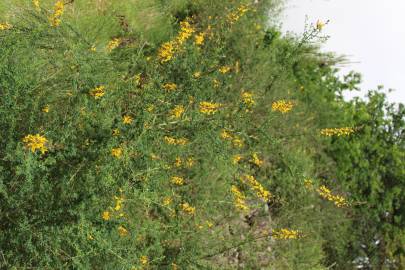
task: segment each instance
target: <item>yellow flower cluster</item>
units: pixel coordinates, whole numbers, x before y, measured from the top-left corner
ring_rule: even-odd
[[[294,105],[291,101],[281,100],[277,101],[272,103],[272,110],[274,111],[278,111],[282,113],[286,113],[292,110],[292,109]]]
[[[231,69],[231,67],[227,66],[223,66],[221,67],[220,67],[218,71],[223,74],[224,74],[228,73]]]
[[[237,22],[249,9],[246,5],[241,5],[237,10],[228,14],[227,16],[229,23],[233,24]]]
[[[50,109],[49,105],[45,105],[42,109],[42,112],[47,113],[48,113]]]
[[[272,235],[273,238],[283,240],[293,239],[297,239],[301,236],[300,235],[299,231],[295,230],[292,230],[284,228],[283,229],[277,230],[273,230]]]
[[[141,256],[139,260],[141,261],[139,262],[143,265],[145,265],[149,264],[149,258],[147,256],[143,255],[144,256]]]
[[[249,208],[246,203],[246,196],[241,192],[237,186],[233,185],[232,184],[231,191],[234,197],[234,203],[235,207],[241,210],[245,211],[249,209]]]
[[[319,32],[320,31],[324,28],[325,24],[326,26],[325,22],[321,21],[322,20],[317,20],[316,24],[316,28]]]
[[[186,168],[190,168],[195,165],[195,160],[191,157],[188,158],[183,160],[182,158],[178,157],[175,160],[175,164],[174,162],[175,167],[179,167],[178,168],[183,166],[183,164]]]
[[[254,177],[255,176],[248,175],[244,175],[241,179],[241,181],[247,184],[255,191],[257,196],[266,202],[267,202],[273,197],[271,193],[264,188]]]
[[[43,154],[48,151],[46,145],[48,141],[45,137],[38,134],[34,135],[28,134],[30,135],[25,136],[22,141],[25,143],[26,148],[30,149],[33,153],[34,152],[37,150],[38,150]]]
[[[184,185],[184,179],[182,177],[174,176],[172,177],[171,178],[171,183],[175,185],[181,186]]]
[[[187,203],[183,203],[180,205],[182,210],[186,213],[192,215],[194,215],[196,210],[194,206],[193,208],[189,203],[185,202]]]
[[[114,157],[119,159],[120,158],[121,158],[123,150],[122,152],[122,148],[118,147],[119,148],[113,148],[111,151],[111,155]]]
[[[3,22],[5,23],[0,23],[0,31],[3,30],[8,30],[12,28],[12,25],[7,22]]]
[[[341,128],[327,128],[323,129],[320,131],[321,135],[330,137],[333,136],[348,136],[356,131],[353,128],[349,127],[343,127]]]
[[[204,114],[210,115],[214,114],[221,108],[222,104],[218,103],[213,103],[204,101],[199,103],[199,111]]]
[[[184,114],[185,110],[184,106],[182,105],[176,105],[174,109],[170,111],[170,117],[175,119],[179,119]]]
[[[188,139],[184,138],[179,138],[177,139],[172,137],[166,136],[165,135],[164,139],[167,144],[172,145],[186,145],[188,143]]]
[[[111,212],[108,210],[103,211],[102,215],[101,215],[103,220],[107,221],[110,220],[113,214],[117,215],[118,217],[122,217],[124,216],[124,212],[122,212],[122,208],[124,200],[124,198],[122,194],[119,196],[114,196],[114,206],[110,208],[112,212]],[[120,188],[120,192],[122,193],[122,191]],[[115,210],[116,214],[114,212]]]
[[[64,2],[61,0],[60,0],[56,2],[54,6],[54,10],[53,14],[49,17],[49,21],[51,25],[52,26],[56,27],[60,25],[61,21],[61,19],[60,19],[63,14],[64,10]]]
[[[128,235],[129,234],[128,230],[123,226],[121,224],[118,228],[118,232],[121,237],[124,237]]]
[[[333,195],[330,189],[329,190],[326,186],[322,185],[317,190],[317,191],[322,198],[329,201],[333,202],[337,207],[343,207],[348,206],[348,204],[345,198],[339,195]]]
[[[162,64],[163,63],[170,61],[173,57],[175,53],[175,42],[171,41],[167,42],[165,42],[160,48],[158,52],[158,55]]]
[[[108,43],[106,48],[108,52],[110,52],[116,48],[121,44],[122,40],[119,38],[114,38]]]
[[[89,92],[91,96],[92,96],[96,99],[99,99],[105,95],[105,86],[101,86],[103,85],[99,86],[93,89]]]
[[[202,32],[200,33],[195,36],[195,43],[198,47],[199,46],[203,45],[205,38],[205,33]]]
[[[32,2],[34,6],[37,11],[40,11],[40,1],[38,0],[33,0]]]
[[[235,147],[242,148],[244,145],[244,143],[242,139],[236,135],[234,135],[228,131],[226,130],[222,130],[220,136],[221,138],[225,140],[232,141],[232,143]]]
[[[254,164],[258,166],[258,167],[262,166],[263,162],[263,161],[259,158],[257,153],[254,153],[253,152],[252,157],[249,161]]]
[[[167,83],[163,85],[163,88],[168,91],[173,91],[177,89],[177,85],[174,83]]]
[[[128,125],[132,123],[134,119],[129,115],[124,115],[122,119],[124,124],[127,124]]]
[[[250,92],[243,92],[241,95],[242,102],[249,108],[253,107],[255,105],[255,101],[253,97],[253,94]]]
[[[180,22],[180,31],[175,39],[171,41],[166,42],[159,48],[158,52],[158,56],[160,60],[161,64],[169,61],[175,56],[176,51],[180,50],[182,46],[192,35],[195,31],[194,27],[191,25],[188,19],[184,20],[186,21]]]

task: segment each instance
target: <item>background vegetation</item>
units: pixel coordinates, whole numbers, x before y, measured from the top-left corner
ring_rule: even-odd
[[[109,1],[105,0],[57,1],[30,1],[2,0],[0,6],[0,266],[4,269],[351,269],[360,266],[364,269],[405,269],[405,198],[404,105],[388,104],[380,89],[370,92],[367,100],[343,101],[342,92],[356,90],[362,77],[354,72],[340,79],[334,66],[340,60],[332,55],[320,53],[316,45],[323,40],[321,23],[310,25],[303,37],[282,37],[277,27],[267,25],[269,15],[275,17],[281,3],[277,1],[149,0]]]

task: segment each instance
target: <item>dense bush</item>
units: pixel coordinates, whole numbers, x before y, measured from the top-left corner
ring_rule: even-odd
[[[334,65],[339,59],[319,52],[314,42],[322,41],[322,25],[312,25],[302,38],[282,37],[275,26],[266,26],[269,14],[274,15],[280,3],[276,1],[232,1],[188,0],[160,1],[156,0],[88,1],[5,1],[0,4],[0,171],[0,265],[6,269],[312,269],[351,269],[367,256],[371,262],[365,267],[387,269],[403,266],[403,174],[403,108],[383,107],[384,96],[373,94],[368,101],[344,102],[341,92],[357,88],[359,76],[353,73],[340,80]],[[383,243],[377,248],[369,247],[374,239]]]

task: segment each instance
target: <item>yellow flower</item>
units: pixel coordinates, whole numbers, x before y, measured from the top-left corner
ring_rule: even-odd
[[[170,205],[172,203],[173,199],[170,197],[165,197],[163,200],[163,205],[166,206]]]
[[[216,79],[213,79],[213,86],[214,88],[218,88],[220,85],[220,81]]]
[[[194,215],[196,210],[194,206],[193,208],[189,203],[183,203],[180,205],[182,210],[186,213],[192,215]]]
[[[167,83],[163,85],[163,88],[168,91],[173,91],[177,89],[177,85],[174,83]]]
[[[334,203],[337,207],[343,207],[348,206],[346,199],[341,196],[337,195],[333,195],[330,189],[329,190],[326,186],[322,185],[317,190],[318,194],[324,199]]]
[[[8,30],[12,28],[12,25],[7,22],[3,23],[0,23],[0,30]]]
[[[187,18],[185,21],[180,22],[181,30],[178,35],[176,40],[179,45],[182,45],[186,40],[190,38],[195,31],[195,30],[189,22]]]
[[[225,130],[222,130],[220,134],[221,138],[227,140],[231,140],[233,138],[231,133],[228,131],[224,129]]]
[[[110,220],[111,216],[110,217],[110,212],[108,211],[104,211],[102,214],[102,216],[103,220],[107,221]]]
[[[189,157],[186,161],[186,166],[189,168],[191,168],[193,165],[194,167],[195,161],[192,157]]]
[[[321,31],[324,27],[326,25],[323,21],[319,20],[317,20],[316,25],[316,29],[319,31]]]
[[[88,49],[92,52],[96,52],[97,50],[97,49],[94,45],[90,47],[92,48]]]
[[[37,150],[38,150],[43,154],[48,151],[46,145],[48,141],[45,137],[38,134],[34,135],[30,135],[32,134],[25,136],[22,141],[25,143],[25,147],[30,149],[33,153],[34,152]]]
[[[272,233],[272,237],[276,239],[288,240],[289,239],[297,239],[301,236],[300,235],[299,231],[295,230],[285,229],[286,228],[278,230],[273,230]]]
[[[149,260],[147,256],[141,256],[140,259],[140,263],[143,265],[147,265],[149,262]]]
[[[121,44],[122,40],[119,38],[114,38],[108,43],[106,48],[108,52],[110,52],[116,48]]]
[[[181,118],[181,117],[185,111],[184,106],[180,105],[176,105],[174,109],[170,111],[170,116],[173,118],[177,119]]]
[[[255,191],[257,196],[266,202],[267,202],[271,199],[273,195],[262,186],[254,177],[255,176],[247,175],[243,175],[245,176],[241,178],[242,182],[246,183],[247,184]]]
[[[48,113],[50,109],[49,105],[47,105],[42,108],[42,112],[47,113]]]
[[[250,108],[251,107],[255,105],[255,101],[253,97],[253,94],[250,92],[243,92],[241,95],[242,101],[246,106]]]
[[[180,186],[184,185],[184,179],[182,177],[174,176],[171,179],[171,183],[176,185]]]
[[[254,164],[260,167],[263,163],[263,161],[259,159],[258,155],[257,153],[253,153],[252,155],[252,159],[250,160],[249,161]]]
[[[333,136],[348,136],[353,133],[355,132],[354,128],[348,127],[344,127],[340,128],[327,128],[323,129],[320,131],[321,135],[330,137]]]
[[[304,181],[304,185],[306,189],[312,189],[313,187],[313,181],[310,179],[305,179]]]
[[[232,143],[235,147],[242,148],[244,145],[244,143],[242,139],[236,136],[235,135],[232,141]]]
[[[243,158],[241,155],[234,155],[232,159],[232,163],[235,165],[239,163]]]
[[[102,86],[99,86],[91,90],[90,91],[90,95],[92,95],[95,99],[99,99],[105,95],[105,86],[101,85]]]
[[[215,114],[219,109],[222,105],[223,104],[217,103],[208,102],[204,101],[199,103],[199,111],[204,114],[209,114],[207,115]]]
[[[180,157],[177,157],[175,161],[175,166],[177,167],[181,167],[182,163],[182,161]]]
[[[203,32],[198,34],[195,37],[195,43],[197,46],[201,46],[204,42],[205,35]]]
[[[164,63],[169,61],[173,58],[175,51],[175,43],[172,41],[171,41],[163,44],[160,48],[158,52],[158,56],[160,60],[161,63]]]
[[[290,101],[280,100],[279,101],[273,102],[272,105],[272,110],[274,111],[278,111],[282,113],[286,113],[293,109],[294,104]]]
[[[132,123],[133,122],[133,118],[131,116],[127,115],[126,115],[121,119],[123,119],[123,123],[125,124],[129,124],[128,125]]]
[[[122,148],[113,148],[111,151],[112,156],[117,158],[121,158],[122,154]]]
[[[37,11],[40,11],[40,1],[38,0],[33,0],[32,2],[34,6]]]
[[[123,237],[127,236],[129,232],[128,231],[126,228],[120,225],[118,228],[118,232],[121,237]]]
[[[151,104],[150,104],[146,107],[146,111],[149,111],[147,112],[152,113],[154,111],[155,107],[155,105]]]
[[[165,135],[164,139],[167,144],[172,145],[184,145],[188,143],[188,139],[184,138],[179,138],[177,139],[172,137],[166,136]]]
[[[219,72],[223,74],[224,74],[228,73],[231,69],[231,67],[227,66],[223,66],[219,68]]]
[[[60,25],[61,21],[61,19],[60,19],[63,14],[64,10],[64,2],[61,0],[60,0],[56,2],[54,6],[54,10],[53,14],[49,17],[49,19],[51,26],[56,27]]]
[[[245,211],[249,209],[249,208],[246,203],[246,196],[241,192],[237,186],[233,185],[232,184],[231,191],[234,197],[234,203],[235,207],[241,210]]]
[[[116,196],[114,196],[115,199],[115,203],[114,210],[117,211],[121,210],[124,200],[124,196],[123,198],[122,195],[120,197]]]
[[[193,76],[193,77],[197,79],[201,77],[201,73],[202,72],[198,71],[194,73]]]

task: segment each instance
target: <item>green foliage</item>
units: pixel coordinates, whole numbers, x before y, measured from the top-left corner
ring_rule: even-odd
[[[374,266],[390,268],[403,265],[403,182],[404,176],[403,109],[384,105],[384,96],[372,93],[369,101],[344,102],[342,91],[356,89],[361,77],[353,72],[341,80],[334,65],[339,60],[330,55],[320,54],[312,42],[322,41],[321,32],[312,26],[302,38],[282,37],[277,28],[264,26],[270,11],[274,16],[280,1],[211,1],[163,0],[89,1],[66,3],[60,26],[50,26],[55,1],[40,1],[41,10],[35,10],[30,1],[5,1],[1,3],[0,21],[8,21],[13,28],[0,31],[0,266],[6,269],[329,269],[353,269],[353,260],[367,255]],[[321,128],[356,126],[356,133],[349,137],[325,138],[320,135]],[[322,198],[318,188],[324,185],[350,202],[346,207],[336,207],[333,200]],[[42,153],[26,141],[29,134],[46,139],[47,152]],[[299,239],[277,239],[274,232],[283,228],[299,231]],[[175,44],[170,60],[164,62],[160,57],[163,44]],[[284,112],[273,109],[272,103],[284,99],[292,106]],[[239,210],[232,187],[237,187],[248,210]],[[220,105],[212,114],[203,113],[201,101]],[[196,36],[204,33],[202,44],[196,44]],[[377,238],[382,243],[376,248],[369,246]],[[186,138],[186,143],[174,144],[172,140]],[[167,83],[176,85],[175,89],[164,89]],[[264,198],[267,191],[271,192],[271,199]],[[243,180],[248,174],[254,181]]]

